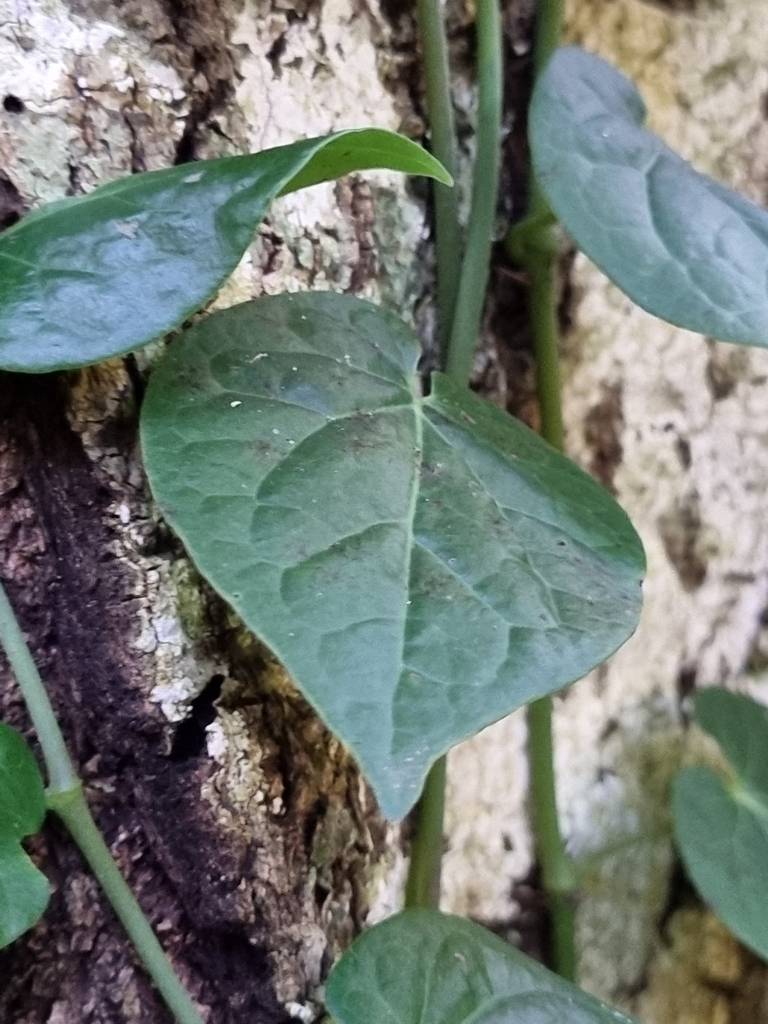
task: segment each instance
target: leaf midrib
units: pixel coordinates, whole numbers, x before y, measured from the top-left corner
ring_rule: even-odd
[[[204,400],[204,404],[211,404],[235,395],[272,402],[276,405],[299,409],[304,412],[324,417],[317,427],[310,431],[264,475],[253,493],[253,501],[274,507],[273,503],[260,501],[260,494],[274,473],[280,470],[288,460],[298,457],[305,443],[323,431],[329,423],[342,422],[360,415],[368,417],[385,415],[411,407],[415,418],[415,436],[418,458],[415,462],[408,513],[405,520],[391,520],[368,524],[365,529],[375,525],[402,522],[406,525],[408,551],[405,580],[409,581],[413,547],[417,544],[436,558],[442,566],[505,623],[505,619],[485,601],[466,580],[454,572],[444,559],[415,539],[414,528],[423,464],[424,422],[448,445],[452,447],[450,440],[433,420],[424,416],[425,400],[411,394],[410,402],[406,401],[405,385],[354,364],[345,364],[356,371],[389,385],[402,388],[404,400],[369,410],[353,410],[336,415],[324,414],[308,406],[273,395],[236,390],[213,378],[222,390]],[[551,519],[503,504],[491,493],[466,459],[458,455],[465,469],[507,523],[510,513],[524,517],[538,524],[543,524],[567,536],[574,545],[583,546],[583,542]],[[530,570],[549,594],[554,590],[572,597],[580,596],[562,588],[553,588],[534,565],[530,563]],[[202,440],[184,442],[184,448],[209,445],[210,441]],[[299,357],[303,354],[317,355],[336,364],[336,358],[314,351],[295,354]],[[605,552],[620,550],[620,545],[599,549]],[[541,554],[549,554],[544,548],[531,549]],[[303,563],[298,562],[284,568],[295,568]],[[233,436],[230,441],[237,443],[241,439]],[[312,514],[312,509],[300,509],[305,513]],[[334,545],[345,538],[339,538]]]

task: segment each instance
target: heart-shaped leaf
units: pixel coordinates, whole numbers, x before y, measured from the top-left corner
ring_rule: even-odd
[[[429,765],[450,746],[526,702],[570,683],[610,655],[634,630],[640,605],[641,545],[625,515],[603,489],[525,427],[439,374],[428,398],[418,395],[418,341],[396,316],[349,296],[315,293],[262,298],[212,315],[174,342],[152,375],[143,411],[142,440],[152,491],[200,570],[277,655],[330,728],[354,751],[388,816],[402,817],[416,800]]]
[[[270,202],[279,195],[355,171],[377,167],[434,177],[445,183],[452,181],[437,161],[409,139],[378,129],[363,129],[304,141],[255,154],[195,163],[128,177],[98,188],[89,195],[46,205],[0,235],[0,369],[37,372],[87,365],[138,348],[177,326],[216,292],[237,266]]]
[[[696,718],[700,725],[718,741],[734,773],[733,779],[724,779],[708,768],[698,767],[685,769],[676,776],[673,792],[673,810],[676,838],[689,874],[704,899],[737,937],[763,957],[768,958],[768,756],[768,708],[747,697],[718,688],[707,688],[696,695]]]
[[[742,196],[696,171],[642,125],[647,111],[634,84],[602,60],[573,46],[557,50],[537,83],[531,103],[529,129],[534,171],[554,211],[585,254],[639,306],[673,324],[732,342],[768,345],[768,214]]]
[[[0,722],[0,948],[9,944],[35,924],[45,910],[49,896],[48,882],[32,863],[21,845],[21,839],[40,830],[45,814],[45,797],[42,778],[33,754],[22,737],[6,724]]]
[[[469,921],[430,910],[412,909],[397,915],[361,934],[333,969],[326,986],[326,1007],[337,1024],[528,1024],[632,1024],[631,1019],[600,1002],[555,975],[485,929]]]

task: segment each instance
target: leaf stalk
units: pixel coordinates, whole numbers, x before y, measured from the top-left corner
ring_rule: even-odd
[[[576,873],[563,841],[558,820],[552,722],[554,701],[549,695],[530,704],[527,709],[531,812],[535,850],[550,915],[552,965],[559,975],[574,982],[576,973],[575,918]],[[557,246],[553,237],[554,216],[539,183],[531,171],[528,207],[524,220],[509,232],[506,242],[508,254],[527,269],[530,284],[529,305],[542,436],[555,447],[562,451],[564,441],[558,337],[557,302]],[[539,0],[533,55],[535,80],[560,42],[565,0]]]
[[[450,81],[448,44],[443,22],[440,0],[417,0],[416,10],[424,69],[431,151],[455,179],[457,175],[457,147]],[[442,352],[446,349],[452,326],[460,279],[462,242],[458,211],[458,197],[456,188],[433,182],[437,276],[438,335]]]
[[[0,583],[0,644],[4,648],[9,664],[21,691],[40,744],[47,771],[50,791],[55,793],[76,790],[80,785],[80,780],[73,765],[46,690],[4,588]]]
[[[569,981],[575,981],[576,971],[575,930],[575,901],[576,875],[574,867],[565,849],[560,830],[556,800],[556,782],[554,769],[552,719],[553,704],[551,696],[532,702],[527,708],[528,746],[532,824],[536,854],[540,870],[541,883],[547,898],[551,929],[551,946],[549,950],[553,967],[559,975]]]
[[[497,0],[478,0],[476,20],[478,84],[478,113],[472,199],[467,238],[455,311],[445,362],[446,372],[457,380],[466,383],[471,377],[474,354],[479,336],[490,266],[490,260],[497,206],[501,155],[500,149],[503,106],[503,56],[501,18]]]
[[[405,892],[404,908],[435,908],[439,907],[441,864],[443,849],[443,829],[445,802],[447,759],[444,755],[430,768],[417,810],[417,826],[411,846],[411,858]]]

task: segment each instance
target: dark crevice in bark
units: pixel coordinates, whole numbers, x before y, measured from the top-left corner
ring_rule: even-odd
[[[20,114],[24,112],[26,108],[24,102],[18,97],[12,94],[7,94],[3,100],[3,108],[7,113]]]
[[[538,426],[534,365],[528,315],[528,282],[524,271],[510,262],[501,241],[493,253],[488,309],[486,347],[489,351],[489,357],[476,386],[503,402],[509,412],[534,427]],[[505,80],[504,95],[505,122],[507,129],[503,143],[500,191],[500,213],[506,226],[524,217],[527,202],[529,165],[527,135],[527,110],[532,83],[531,51],[533,27],[533,12],[529,3],[520,2],[511,6],[505,18],[504,51]]]
[[[132,90],[132,98],[135,110],[125,109],[122,115],[130,136],[130,165],[131,173],[140,173],[147,170],[144,147],[141,132],[141,128],[146,126],[148,119],[147,115],[140,109],[138,88],[135,84]]]
[[[9,176],[4,171],[0,170],[0,231],[7,229],[17,222],[27,212],[27,207],[20,193]]]
[[[188,716],[176,728],[171,746],[170,759],[177,762],[200,756],[206,750],[206,728],[213,723],[216,717],[215,701],[219,698],[224,680],[224,675],[216,674],[210,680],[199,695],[191,702]]]
[[[3,374],[0,383],[0,570],[53,700],[76,762],[80,764],[96,816],[135,892],[163,937],[193,995],[212,1010],[211,1020],[223,1024],[249,1020],[270,1024],[287,1019],[274,996],[266,939],[242,920],[239,891],[246,850],[222,835],[199,794],[206,769],[194,760],[174,763],[167,755],[171,731],[156,708],[144,699],[141,660],[132,647],[135,626],[128,578],[113,554],[113,539],[103,517],[109,497],[66,419],[68,378],[62,375],[30,376]],[[168,1021],[119,928],[66,837],[53,822],[32,848],[57,889],[48,912],[39,927],[0,955],[0,1020],[46,1021],[56,1002],[79,1008],[78,1024]],[[29,731],[18,695],[3,666],[0,709],[4,719]],[[134,986],[139,1009],[125,1005],[125,988]]]
[[[534,865],[526,876],[514,882],[511,895],[518,908],[516,913],[509,919],[480,922],[496,934],[515,945],[527,954],[542,963],[546,963],[546,951],[551,948],[550,919],[546,909],[546,896],[542,888],[538,868]]]
[[[228,4],[213,3],[208,0],[161,0],[174,30],[173,44],[177,51],[184,54],[188,65],[185,75],[192,96],[191,107],[181,138],[176,147],[175,164],[181,164],[198,159],[197,151],[206,128],[213,130],[209,122],[215,113],[224,110],[234,94],[236,71],[235,57],[229,41],[233,13]]]

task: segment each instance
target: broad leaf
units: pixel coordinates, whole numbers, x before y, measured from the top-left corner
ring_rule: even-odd
[[[125,178],[99,188],[87,196],[65,200],[43,207],[0,236],[0,369],[35,372],[82,366],[138,348],[180,324],[218,290],[241,259],[269,203],[277,196],[355,171],[376,167],[429,176],[451,183],[442,166],[419,146],[400,136],[378,129],[364,129],[304,141],[255,154],[184,165]]]
[[[40,830],[45,814],[45,798],[42,779],[34,756],[21,736],[7,725],[0,723],[0,948],[8,945],[36,923],[48,903],[49,889],[47,881],[32,863],[21,845],[21,839]]]
[[[719,688],[703,689],[696,697],[696,718],[700,725],[718,741],[734,773],[733,779],[724,779],[708,768],[688,768],[679,773],[674,783],[673,809],[676,838],[689,874],[704,899],[737,937],[763,957],[768,958],[768,753],[768,708],[746,697]]]
[[[363,933],[332,970],[326,988],[326,1007],[337,1024],[526,1024],[633,1024],[630,1019],[556,976],[485,929],[464,919],[442,914],[436,911],[413,909],[397,915]]]
[[[146,463],[155,497],[202,573],[274,651],[331,729],[354,751],[388,816],[401,817],[416,800],[429,765],[450,746],[527,701],[568,684],[608,657],[634,630],[639,610],[643,551],[628,519],[603,489],[524,426],[439,374],[428,398],[419,397],[418,341],[396,316],[349,296],[316,293],[270,297],[215,313],[174,342],[152,375],[143,412],[142,435]]]
[[[637,305],[674,324],[728,341],[768,346],[768,214],[744,197],[696,171],[642,125],[647,111],[634,84],[604,61],[576,48],[566,47],[556,52],[535,87],[530,113],[529,128],[534,170],[552,208],[579,246]]]

